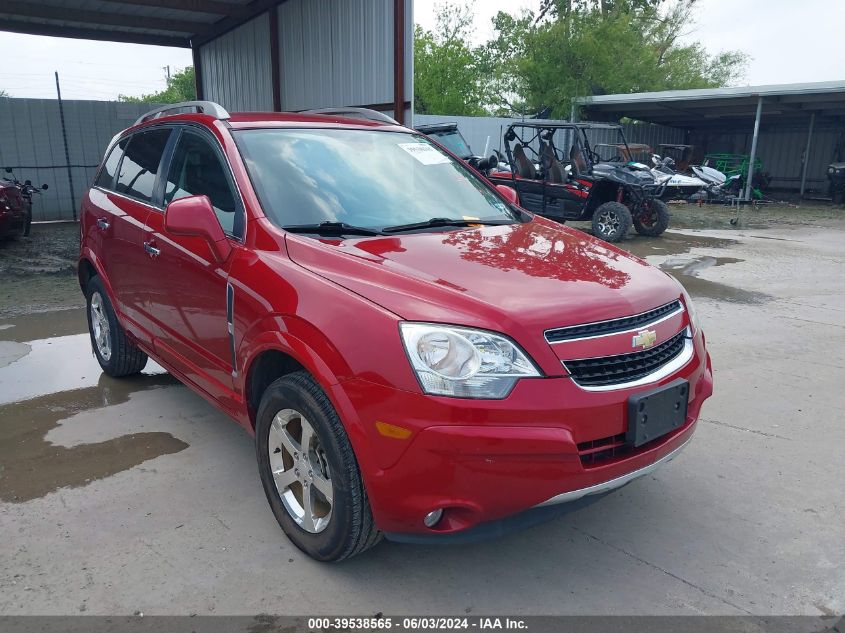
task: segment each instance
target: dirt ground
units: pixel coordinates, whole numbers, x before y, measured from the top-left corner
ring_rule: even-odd
[[[845,420],[842,391],[845,374],[845,210],[822,206],[745,208],[736,227],[730,209],[689,206],[673,209],[673,227],[659,239],[631,236],[621,245],[677,277],[694,296],[714,365],[715,392],[705,405],[692,443],[677,460],[588,507],[528,530],[482,544],[434,547],[383,543],[360,557],[335,565],[318,564],[304,556],[283,536],[267,506],[257,474],[253,438],[152,362],[141,376],[116,381],[103,375],[91,354],[81,294],[75,280],[76,226],[36,224],[32,240],[0,245],[0,560],[0,614],[420,614],[833,615],[845,613]]]
[[[76,280],[76,262],[79,250],[79,229],[76,223],[33,224],[31,237],[0,240],[0,278],[2,282],[0,289],[0,316],[13,316],[73,307],[82,305],[83,298]]]

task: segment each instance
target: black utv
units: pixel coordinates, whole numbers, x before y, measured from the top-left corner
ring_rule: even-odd
[[[612,243],[624,239],[632,224],[639,234],[656,237],[665,231],[669,223],[668,207],[660,198],[664,188],[656,183],[649,170],[628,163],[623,156],[632,156],[621,126],[609,124],[578,123],[544,120],[530,120],[509,125],[504,137],[510,172],[493,171],[488,177],[493,183],[511,186],[517,191],[521,206],[534,213],[559,221],[591,221],[594,235]],[[601,146],[618,148],[604,157],[595,150]]]
[[[484,173],[497,166],[499,162],[499,155],[495,150],[490,156],[484,157],[473,154],[472,150],[460,131],[456,122],[445,122],[443,123],[425,124],[414,127],[416,130],[430,137],[477,170]]]

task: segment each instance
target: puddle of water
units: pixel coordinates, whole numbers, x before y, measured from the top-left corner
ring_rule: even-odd
[[[20,401],[42,395],[86,387],[98,384],[102,371],[91,351],[89,334],[85,333],[46,339],[34,340],[27,343],[31,350],[19,359],[0,368],[0,404]],[[145,374],[160,374],[166,371],[150,359],[145,370]]]
[[[678,280],[692,296],[697,296],[737,303],[760,303],[771,300],[772,296],[759,292],[746,290],[725,284],[700,278],[698,273],[712,267],[742,262],[743,258],[702,256],[689,258],[677,257],[671,257],[660,263],[660,268],[668,272]]]
[[[146,432],[123,436],[100,442],[67,447],[51,444],[44,437],[61,422],[79,412],[127,402],[133,393],[180,384],[168,374],[143,375],[116,380],[100,373],[94,386],[41,396],[21,402],[0,405],[0,500],[8,502],[22,502],[41,497],[62,487],[78,487],[129,469],[155,457],[178,452],[188,447],[186,443],[165,432]]]
[[[700,235],[693,235],[668,232],[656,238],[632,235],[618,246],[640,257],[644,257],[659,255],[677,255],[687,253],[694,248],[711,248],[720,249],[727,248],[738,243],[736,240],[725,238],[718,238]]]
[[[702,271],[712,267],[741,262],[745,260],[739,258],[727,257],[719,257],[703,256],[705,257],[692,258],[671,257],[661,263],[660,267],[664,270],[690,276],[695,276]]]
[[[712,267],[742,262],[744,260],[731,257],[715,257],[709,256],[677,257],[690,252],[693,249],[725,249],[737,244],[737,240],[726,238],[718,238],[701,235],[668,232],[656,238],[633,236],[621,244],[622,248],[642,258],[668,257],[657,265],[678,280],[692,296],[738,303],[761,303],[773,299],[769,295],[703,279],[698,276],[700,272]],[[652,258],[651,263],[658,263]]]
[[[0,319],[0,341],[8,341],[25,342],[35,340],[65,336],[87,332],[87,321],[84,307],[70,309],[36,313],[10,318]]]

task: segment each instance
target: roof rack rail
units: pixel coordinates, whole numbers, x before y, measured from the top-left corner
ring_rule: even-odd
[[[199,113],[208,114],[220,120],[230,119],[230,115],[223,107],[216,103],[209,101],[188,101],[179,103],[165,105],[150,111],[138,118],[134,125],[137,125],[146,121],[169,115],[165,113],[176,114],[181,114],[183,110],[188,110]]]
[[[334,115],[351,118],[355,118],[397,125],[401,125],[396,120],[381,112],[372,109],[359,107],[337,107],[335,108],[325,108],[304,110],[300,113],[307,114]]]

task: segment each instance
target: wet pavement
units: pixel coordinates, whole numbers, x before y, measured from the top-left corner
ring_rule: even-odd
[[[84,310],[77,308],[0,319],[0,613],[333,613],[337,614],[412,613],[828,614],[845,612],[845,461],[840,450],[845,440],[845,401],[841,397],[845,366],[845,228],[670,232],[660,238],[632,237],[621,245],[678,278],[696,299],[715,367],[716,394],[705,406],[696,437],[685,453],[666,467],[583,510],[547,524],[488,543],[456,547],[424,547],[384,543],[363,556],[337,565],[321,565],[306,558],[283,537],[266,505],[256,471],[252,439],[245,432],[151,362],[142,376],[117,381],[102,375],[90,349]]]

